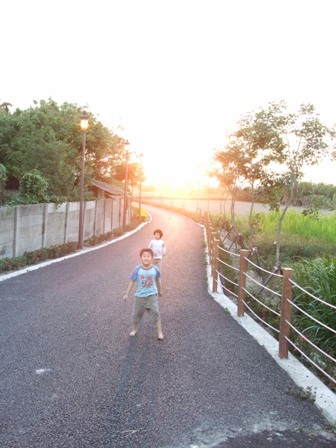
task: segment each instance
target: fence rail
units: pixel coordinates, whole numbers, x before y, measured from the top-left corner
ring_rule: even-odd
[[[317,301],[323,306],[327,306],[336,311],[336,307],[320,298],[314,296],[299,285],[293,279],[293,269],[287,268],[270,272],[257,265],[251,261],[251,251],[246,249],[240,249],[238,253],[231,251],[232,245],[230,244],[228,249],[224,247],[225,240],[221,239],[212,223],[210,214],[206,214],[203,221],[206,233],[211,274],[213,280],[212,285],[212,292],[218,292],[219,287],[237,306],[237,316],[242,317],[246,311],[252,318],[265,327],[278,339],[278,356],[282,359],[288,358],[289,349],[293,350],[294,354],[298,354],[320,374],[333,390],[336,386],[336,359],[312,341],[304,334],[305,330],[299,329],[295,323],[298,323],[298,315],[303,314],[306,319],[330,332],[331,337],[336,338],[336,329],[325,324],[308,313],[297,305],[294,300],[296,288],[312,299]],[[265,273],[268,277],[267,281],[263,281]]]

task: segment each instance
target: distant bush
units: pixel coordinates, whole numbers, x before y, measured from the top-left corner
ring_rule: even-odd
[[[48,182],[41,174],[37,169],[33,169],[33,170],[23,175],[20,181],[20,195],[23,201],[27,204],[33,204],[40,203],[49,202],[50,198],[47,192],[48,190]]]

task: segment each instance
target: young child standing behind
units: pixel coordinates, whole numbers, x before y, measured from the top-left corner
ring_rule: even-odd
[[[161,272],[162,264],[162,260],[166,253],[166,247],[165,243],[162,239],[163,235],[163,233],[160,229],[156,229],[153,233],[155,238],[151,240],[149,244],[149,248],[153,250],[154,256],[154,265],[158,267]]]
[[[147,310],[151,322],[156,323],[158,339],[161,341],[164,337],[162,332],[161,321],[159,310],[159,296],[161,296],[161,286],[160,279],[161,275],[159,269],[153,265],[153,251],[149,248],[145,248],[140,251],[141,264],[134,269],[131,275],[131,280],[123,299],[126,301],[135,284],[136,288],[135,297],[132,316],[133,326],[130,336],[135,336],[138,331],[138,325],[146,310]]]

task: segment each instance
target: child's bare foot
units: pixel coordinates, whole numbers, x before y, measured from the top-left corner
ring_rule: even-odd
[[[158,339],[159,341],[163,341],[164,337],[162,331],[161,322],[160,320],[156,322],[157,329]]]
[[[137,334],[138,330],[138,326],[137,324],[133,324],[133,328],[130,334],[130,336],[135,336]]]

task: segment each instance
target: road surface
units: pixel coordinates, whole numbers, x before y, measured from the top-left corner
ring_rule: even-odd
[[[208,293],[202,228],[181,215],[145,206],[152,213],[153,221],[128,237],[103,247],[0,282],[0,448],[191,448],[214,447],[237,448],[280,448],[284,447],[327,448],[336,447],[336,436],[316,407],[302,396],[297,386],[272,358]],[[132,270],[139,261],[139,249],[147,246],[156,228],[162,228],[167,246],[167,255],[163,261],[161,312],[165,341],[157,341],[155,327],[145,319],[137,336],[130,339],[132,299],[125,303],[122,299]]]

